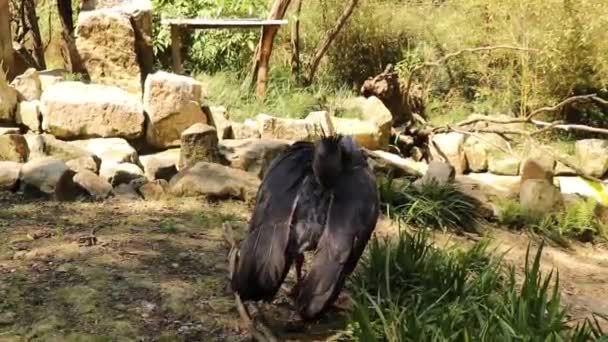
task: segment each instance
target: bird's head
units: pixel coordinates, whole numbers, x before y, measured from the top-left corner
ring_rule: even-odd
[[[313,172],[323,187],[331,189],[340,176],[343,170],[343,161],[342,150],[340,142],[343,137],[339,135],[333,136],[324,136],[315,144],[315,148],[313,160]]]

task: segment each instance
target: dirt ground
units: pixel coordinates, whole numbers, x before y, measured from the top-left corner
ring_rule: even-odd
[[[228,220],[241,234],[246,224],[250,210],[240,202],[209,203],[201,199],[185,199],[148,202],[115,200],[103,203],[67,203],[31,201],[0,193],[0,342],[13,341],[246,341],[246,335],[241,326],[227,282],[227,247],[222,234],[221,223]],[[576,245],[571,252],[552,247],[547,249],[543,262],[545,268],[559,267],[561,283],[565,291],[564,301],[574,307],[575,319],[597,312],[608,314],[608,250]],[[330,318],[297,332],[286,332],[283,327],[290,314],[289,302],[281,296],[274,305],[263,308],[275,330],[286,340],[313,341],[331,340],[343,322],[341,315],[335,312],[330,314]],[[528,237],[492,229],[493,244],[500,252],[510,249],[505,258],[518,266],[523,266]],[[436,236],[438,243],[471,243],[469,239],[441,234]],[[387,221],[381,221],[379,233],[390,232],[394,227]],[[98,242],[91,246],[89,237],[93,229]]]

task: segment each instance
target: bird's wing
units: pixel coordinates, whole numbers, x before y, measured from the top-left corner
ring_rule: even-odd
[[[314,146],[309,143],[295,143],[275,159],[268,170],[257,193],[256,205],[251,220],[248,234],[241,244],[239,260],[232,281],[232,288],[240,294],[243,300],[253,300],[270,299],[276,294],[288,271],[292,261],[286,253],[289,242],[289,231],[291,218],[301,183],[311,171],[310,167]]]
[[[375,180],[373,176],[367,167],[359,167],[343,177],[335,189],[326,228],[319,242],[311,268],[300,287],[296,303],[301,315],[308,320],[314,318],[324,311],[337,297],[343,286],[347,275],[353,271],[359,260],[376,225],[379,214],[379,200]]]

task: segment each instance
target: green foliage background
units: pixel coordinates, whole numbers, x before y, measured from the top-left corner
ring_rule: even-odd
[[[435,69],[431,75],[424,72],[418,80],[425,86],[428,110],[432,116],[461,117],[471,112],[490,113],[500,112],[518,115],[531,109],[554,103],[570,95],[594,92],[608,97],[608,29],[608,6],[599,1],[585,0],[361,0],[357,10],[324,59],[316,81],[332,88],[346,87],[357,90],[365,79],[382,71],[388,63],[394,63],[405,77],[414,66],[424,61],[433,61],[451,52],[466,48],[496,45],[510,45],[531,49],[525,52],[498,50],[487,53],[465,54],[450,60],[446,65]],[[234,71],[241,76],[248,71],[249,61],[259,35],[258,31],[210,31],[192,33],[187,42],[189,53],[187,68],[192,74]],[[222,1],[200,0],[154,0],[157,14],[167,17],[267,17],[269,2],[262,0],[226,0]],[[304,64],[327,30],[332,27],[346,4],[341,0],[305,0],[301,16],[302,57]],[[291,26],[280,30],[272,60],[274,71],[284,74],[289,67]],[[580,105],[560,115],[571,121],[605,125],[607,109]],[[169,40],[168,30],[160,26],[157,19],[155,27],[155,49],[161,61],[167,63]],[[287,17],[292,25],[295,18],[292,8]]]

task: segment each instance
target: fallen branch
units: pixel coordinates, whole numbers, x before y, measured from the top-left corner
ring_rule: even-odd
[[[417,66],[410,72],[407,83],[406,90],[405,94],[409,94],[414,77],[417,73],[426,68],[438,67],[450,59],[461,55],[465,53],[470,53],[483,52],[502,49],[509,50],[523,51],[530,52],[534,52],[538,50],[522,47],[513,46],[507,45],[497,45],[495,46],[491,46],[472,48],[468,48],[449,53],[437,60],[432,62],[425,62]]]

